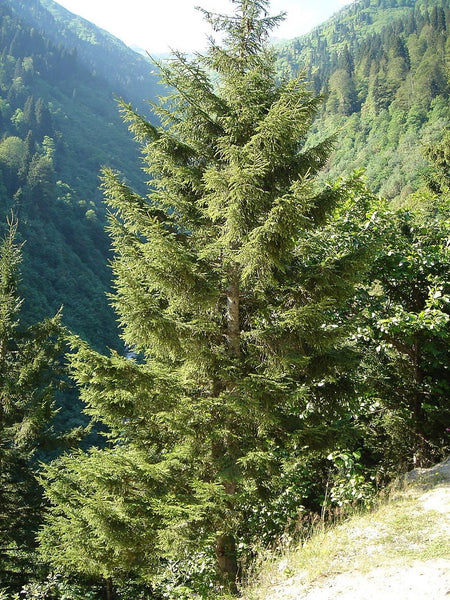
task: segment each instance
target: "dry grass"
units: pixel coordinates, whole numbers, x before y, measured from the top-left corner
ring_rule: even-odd
[[[450,483],[447,472],[427,474],[392,490],[387,498],[381,499],[378,506],[372,511],[354,515],[344,522],[328,529],[319,526],[308,541],[299,547],[285,552],[281,555],[264,557],[257,566],[251,582],[242,593],[242,600],[275,600],[294,597],[283,590],[297,590],[295,597],[301,598],[311,587],[339,574],[356,572],[362,574],[378,569],[395,567],[398,572],[420,561],[450,559]]]

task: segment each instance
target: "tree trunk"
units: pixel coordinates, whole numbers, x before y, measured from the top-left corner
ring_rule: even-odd
[[[412,346],[413,364],[413,377],[414,391],[412,411],[414,422],[415,433],[416,435],[415,446],[414,465],[421,467],[428,466],[426,442],[424,434],[424,422],[423,399],[423,375],[420,366],[420,357],[419,342],[417,338]]]
[[[226,291],[227,303],[227,311],[226,315],[227,325],[226,335],[228,346],[229,355],[233,358],[237,359],[241,356],[240,321],[240,273],[238,267],[235,266],[230,272],[228,287]],[[236,545],[234,536],[229,533],[218,536],[216,540],[216,550],[217,572],[219,582],[228,593],[237,594],[237,586],[236,582],[238,573],[238,566],[236,554]],[[229,481],[224,483],[227,493],[231,495],[235,493],[235,486],[233,482]]]
[[[105,580],[105,596],[106,600],[114,600],[115,594],[114,595],[114,590],[112,578],[108,578],[106,579]]]
[[[220,535],[216,541],[216,551],[217,567],[219,583],[224,587],[227,592],[234,594],[238,592],[236,583],[238,571],[235,541],[233,535]]]
[[[239,357],[241,352],[240,341],[240,296],[239,273],[236,266],[231,273],[228,287],[226,292],[227,300],[227,330],[226,334],[230,355],[234,357]]]

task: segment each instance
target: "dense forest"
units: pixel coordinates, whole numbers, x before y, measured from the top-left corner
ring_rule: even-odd
[[[318,135],[338,133],[341,144],[336,147],[327,170],[334,177],[364,167],[371,189],[399,203],[422,185],[427,166],[422,146],[439,141],[449,122],[448,96],[449,92],[448,71],[450,9],[447,2],[435,0],[421,2],[402,0],[385,2],[365,0],[353,4],[306,36],[286,43],[280,48],[279,67],[281,71],[290,75],[301,69],[305,70],[316,94],[324,94],[325,101],[314,128]]]
[[[359,0],[304,37],[271,48],[267,38],[278,22],[266,0],[235,0],[231,17],[202,12],[215,31],[224,31],[223,45],[211,44],[204,56],[178,54],[152,66],[103,32],[48,0],[2,2],[0,82],[0,238],[0,600],[162,599],[225,598],[236,596],[259,553],[304,539],[317,520],[331,521],[371,502],[394,477],[413,466],[430,464],[449,454],[448,355],[450,309],[449,266],[450,135],[449,130],[449,8],[442,0]],[[158,100],[153,84],[156,69],[164,87]],[[142,102],[146,86],[153,112]]]
[[[109,244],[104,230],[105,212],[99,187],[99,169],[106,164],[121,169],[138,186],[140,178],[138,153],[120,118],[114,96],[124,94],[125,81],[120,87],[112,75],[108,81],[94,70],[97,62],[107,68],[100,59],[83,60],[81,51],[70,38],[63,45],[64,35],[57,36],[58,30],[67,31],[67,26],[58,28],[58,22],[47,15],[45,34],[34,26],[40,23],[35,13],[32,22],[29,12],[41,3],[28,2],[1,3],[1,27],[0,106],[2,137],[0,145],[1,205],[0,214],[3,227],[11,210],[19,219],[18,234],[25,241],[22,276],[25,293],[23,317],[27,323],[53,315],[64,305],[64,322],[73,330],[98,345],[118,347],[113,314],[104,295],[109,286],[110,276],[107,266]],[[127,62],[128,54],[124,52],[122,70],[139,73],[134,62]],[[150,67],[142,58],[147,72],[147,93],[152,96]],[[133,99],[132,92],[144,94],[143,89],[129,91],[128,99]],[[107,45],[103,55],[110,53]]]

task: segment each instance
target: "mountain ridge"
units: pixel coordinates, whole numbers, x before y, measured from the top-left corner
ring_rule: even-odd
[[[108,32],[63,7],[52,0],[17,0],[8,3],[29,25],[45,32],[51,41],[57,44],[63,44],[70,50],[75,48],[83,64],[106,79],[109,83],[117,86],[116,95],[134,103],[141,110],[148,113],[148,106],[144,100],[155,95],[158,81],[147,58],[131,49],[123,42]]]

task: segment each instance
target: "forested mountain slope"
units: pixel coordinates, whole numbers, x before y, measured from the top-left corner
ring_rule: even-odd
[[[79,16],[75,15],[52,0],[9,0],[10,5],[27,25],[40,31],[45,31],[45,35],[48,40],[72,52],[75,50],[79,63],[94,75],[107,80],[109,87],[113,89],[115,94],[136,104],[140,110],[147,110],[146,100],[159,92],[157,85],[158,79],[156,73],[151,73],[152,69],[149,65],[149,61],[132,50],[112,35]]]
[[[120,169],[134,187],[140,188],[139,162],[133,142],[119,116],[114,96],[124,97],[142,112],[148,110],[144,101],[157,95],[156,76],[150,63],[104,31],[65,10],[51,0],[3,0],[1,7],[0,122],[1,224],[12,208],[20,213],[19,232],[25,241],[23,274],[25,319],[30,322],[53,313],[64,303],[64,320],[74,331],[101,344],[115,345],[114,323],[104,292],[110,283],[107,262],[109,242],[104,232],[104,216],[98,177],[101,164]],[[426,166],[422,145],[437,139],[448,124],[448,38],[449,8],[443,0],[362,0],[346,8],[306,36],[287,42],[280,48],[279,71],[291,73],[305,69],[316,93],[324,93],[325,103],[313,131],[318,138],[337,133],[339,142],[328,166],[330,177],[365,168],[371,187],[390,198],[405,197],[418,186]]]
[[[99,184],[100,166],[107,165],[119,169],[137,186],[139,179],[139,161],[134,144],[120,118],[114,96],[124,96],[130,78],[137,83],[129,88],[126,99],[141,105],[145,93],[150,94],[153,81],[149,64],[106,33],[75,17],[52,2],[22,1],[4,1],[0,7],[1,24],[0,37],[1,56],[0,65],[0,227],[4,227],[7,215],[13,210],[19,219],[19,234],[25,242],[23,272],[24,318],[27,323],[53,314],[64,304],[64,322],[76,332],[97,344],[117,345],[114,320],[105,295],[110,280],[107,265],[109,244],[104,229],[104,211]],[[108,61],[116,63],[114,70]]]
[[[133,110],[140,98],[121,105],[132,134],[123,126],[113,99],[133,72],[106,78],[108,59],[97,46],[112,42],[108,36],[45,0],[29,2],[1,3],[0,124],[0,203],[4,228],[11,209],[19,219],[18,237],[14,220],[0,240],[0,485],[5,502],[0,501],[0,597],[145,600],[215,598],[237,594],[254,558],[264,549],[308,533],[314,522],[346,514],[349,508],[371,503],[379,490],[399,472],[448,457],[450,304],[449,263],[450,132],[446,129],[448,97],[446,65],[448,10],[443,4],[356,3],[310,35],[311,43],[278,63],[263,41],[279,20],[265,16],[270,0],[234,0],[229,9],[236,14],[208,20],[230,34],[223,47],[211,44],[205,56],[178,56],[161,66],[163,81],[174,93],[154,104],[163,125],[152,123]],[[401,210],[372,193],[358,175],[323,182],[324,178],[366,167],[372,184],[379,192],[398,166],[398,192],[388,196],[405,200]],[[84,429],[80,428],[81,403],[96,432],[101,428],[107,442],[73,450]],[[104,291],[109,287],[108,256],[114,283],[111,297],[124,344],[133,349],[132,355],[116,352],[118,343]],[[279,73],[300,70],[300,61],[310,69],[309,77],[326,104],[297,79],[284,81]],[[98,174],[102,163],[113,168],[102,171],[112,249],[110,255]],[[44,465],[38,457],[56,444],[72,450]],[[62,302],[72,337],[60,325],[60,316],[39,323],[43,315],[55,313]],[[77,388],[69,402],[58,402],[70,379]],[[312,56],[316,39],[322,39],[323,69]],[[411,34],[394,28],[412,14]],[[340,19],[348,23],[348,40],[335,30]],[[24,252],[23,289],[18,289],[17,272]],[[422,157],[425,132],[434,143]],[[38,476],[43,496],[28,483]],[[335,155],[331,155],[330,133],[336,133]],[[93,34],[95,53],[84,55]],[[59,405],[62,426],[52,420]]]
[[[448,69],[450,57],[450,45],[448,33],[450,25],[450,8],[446,0],[360,0],[345,8],[328,21],[307,35],[284,44],[280,49],[279,67],[281,71],[289,74],[304,69],[316,93],[324,94],[325,102],[315,128],[319,138],[337,132],[339,142],[329,166],[330,176],[346,174],[355,169],[366,168],[369,185],[376,191],[389,198],[406,198],[408,194],[417,189],[427,168],[423,154],[424,146],[440,139],[449,122],[449,90]]]

